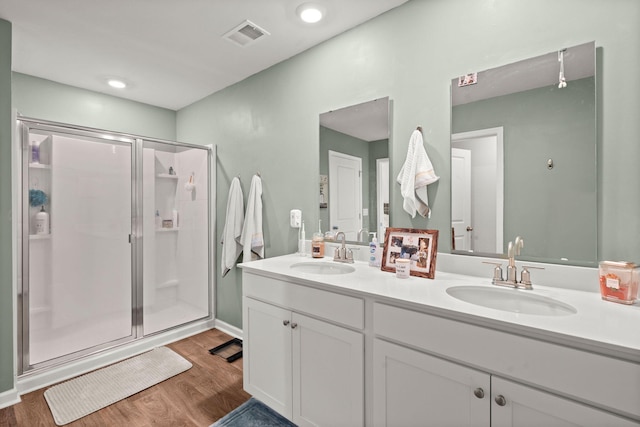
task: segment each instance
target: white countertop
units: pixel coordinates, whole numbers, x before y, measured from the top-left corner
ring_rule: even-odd
[[[574,307],[578,313],[561,316],[531,315],[488,308],[459,300],[449,295],[445,290],[451,286],[472,285],[496,288],[491,282],[491,270],[486,277],[469,276],[436,270],[435,279],[429,279],[412,276],[406,279],[396,278],[395,273],[386,272],[359,261],[349,265],[354,267],[356,271],[346,274],[331,274],[323,275],[306,273],[290,268],[293,264],[301,262],[333,262],[331,258],[314,259],[309,256],[303,257],[293,254],[239,264],[245,271],[283,280],[289,280],[329,290],[341,290],[351,294],[356,293],[374,297],[383,302],[394,303],[452,319],[466,322],[620,358],[640,363],[640,304],[624,305],[601,300],[600,293],[535,285],[533,290],[511,290],[515,292],[521,292],[549,297]]]

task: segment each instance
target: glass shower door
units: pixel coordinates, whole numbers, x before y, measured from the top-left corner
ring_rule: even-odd
[[[143,333],[148,335],[209,316],[210,299],[209,242],[209,151],[204,147],[193,147],[145,140],[143,145],[142,156],[143,300]]]
[[[64,357],[133,338],[132,250],[130,240],[132,225],[132,143],[73,134],[38,125],[22,130],[30,146],[23,148],[24,184],[23,221],[29,225],[25,229],[23,272],[23,295],[23,330],[28,336],[23,338],[23,370]]]

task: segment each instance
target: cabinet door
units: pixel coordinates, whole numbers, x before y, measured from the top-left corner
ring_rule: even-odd
[[[291,359],[291,342],[290,311],[246,297],[242,300],[244,304],[243,313],[244,334],[243,347],[243,385],[245,390],[287,418],[291,418],[292,398]]]
[[[543,426],[548,427],[591,426],[595,427],[608,426],[625,427],[638,426],[638,424],[597,409],[516,383],[497,377],[492,377],[492,427],[507,427],[511,426],[522,427],[528,426],[535,427]]]
[[[364,351],[362,334],[301,315],[293,312],[292,319],[293,343],[293,384],[294,396],[293,421],[300,426],[362,426],[364,422],[364,368],[363,363]]]
[[[490,378],[488,374],[465,367],[404,347],[376,339],[373,348],[373,411],[374,425],[394,427],[425,426],[453,426],[457,427],[470,426],[481,426],[488,427],[490,423]]]

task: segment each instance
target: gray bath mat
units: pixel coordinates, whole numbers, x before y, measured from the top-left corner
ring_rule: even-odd
[[[211,427],[296,427],[296,425],[280,415],[275,411],[256,399],[250,398],[249,400],[210,426]]]
[[[54,386],[45,391],[44,395],[57,425],[63,425],[69,423],[161,382],[191,368],[192,364],[168,348],[160,347],[151,351],[95,371]]]

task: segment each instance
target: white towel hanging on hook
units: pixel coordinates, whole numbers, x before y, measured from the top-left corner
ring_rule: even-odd
[[[401,170],[397,178],[397,182],[401,187],[401,194],[403,198],[403,208],[413,219],[417,213],[424,217],[430,217],[431,212],[429,206],[427,192],[427,185],[437,181],[439,178],[435,173],[431,162],[425,150],[422,135],[422,129],[419,125],[413,132],[410,139],[406,158]]]
[[[244,224],[242,232],[241,241],[243,248],[243,262],[246,262],[257,259],[264,258],[264,239],[262,225],[262,181],[258,172],[252,179],[248,198]]]

